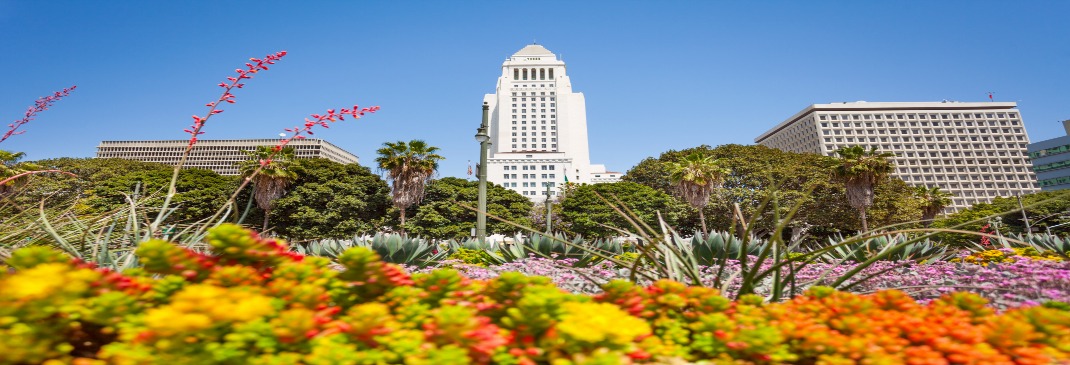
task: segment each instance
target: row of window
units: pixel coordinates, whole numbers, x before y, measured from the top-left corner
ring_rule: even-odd
[[[521,174],[521,179],[532,179],[539,178],[539,174]],[[555,179],[557,174],[541,174],[541,179]],[[518,179],[518,174],[503,174],[503,179]]]
[[[882,150],[889,151],[896,151],[905,149],[924,150],[949,150],[948,145],[942,144],[938,145],[934,144],[923,144],[905,145],[895,144],[893,145],[887,144],[881,145],[873,145],[873,147],[877,147]],[[994,145],[989,143],[982,144],[977,143],[973,144],[952,144],[950,149],[964,149],[971,148],[978,150],[989,150],[993,148],[1003,149],[1004,145],[1002,143]],[[841,147],[848,147],[851,145],[825,145],[826,149],[829,156],[834,156],[837,149]],[[1008,145],[1007,148],[1015,148],[1014,145]],[[869,145],[862,145],[862,147],[869,148]],[[1022,149],[1024,146],[1017,148]]]
[[[945,141],[945,137],[912,137],[908,136],[898,137],[900,136],[886,137],[868,137],[870,142],[876,142],[878,138],[883,142],[888,142],[890,137],[891,142],[899,142],[901,138],[903,142],[928,142],[935,141],[940,142]],[[990,137],[988,136],[958,136],[957,141],[972,141],[974,142],[981,141],[985,142],[990,141],[1024,141],[1025,137],[1021,135],[1012,137],[1008,135],[1006,139],[999,135]],[[856,137],[846,137],[846,142],[854,142]],[[833,137],[824,137],[825,142],[833,142]],[[835,142],[843,142],[844,137],[835,137]],[[956,137],[952,136],[946,138],[946,141],[956,141]],[[857,136],[859,142],[864,142],[867,137]]]
[[[554,68],[525,68],[521,69],[517,68],[512,71],[514,71],[513,80],[529,80],[529,72],[530,74],[530,80],[554,80]]]
[[[519,165],[521,169],[526,171],[531,169],[532,171],[537,170],[537,165]],[[552,171],[556,169],[556,165],[541,165],[541,170],[548,170]],[[517,171],[518,165],[506,165],[503,170],[510,171],[508,170]]]
[[[541,92],[538,95],[534,92],[530,92],[531,96],[544,96],[548,94],[545,92]],[[529,92],[519,92],[519,96],[528,96]],[[518,93],[518,92],[512,92],[511,96],[516,97]],[[549,95],[553,96],[556,92],[550,90]]]
[[[1034,171],[1041,172],[1065,168],[1070,167],[1070,160],[1060,161],[1051,163],[1038,165],[1034,166]]]
[[[882,128],[886,127],[885,122],[875,122],[877,123],[867,122],[863,123],[859,122],[850,123],[850,122],[839,123],[835,122],[830,123],[822,122],[820,127],[827,128],[831,125],[832,128],[860,128],[864,126],[867,128],[873,128],[874,124],[878,128]],[[951,121],[937,122],[935,121],[931,123],[931,127],[952,127],[950,126],[960,127],[965,126],[970,127],[975,126],[975,121],[959,121],[949,122]],[[1018,125],[1018,120],[1007,121],[1002,121],[976,121],[976,126],[981,127],[994,127],[1001,126]],[[887,127],[891,128],[900,127],[930,127],[930,122],[888,122]]]
[[[1029,156],[1034,159],[1045,156],[1049,155],[1053,155],[1065,153],[1070,152],[1070,144],[1068,144],[1032,152],[1029,153]]]
[[[971,114],[952,113],[932,114],[897,113],[895,114],[825,114],[819,115],[820,120],[826,120],[826,116],[831,120],[887,120],[896,119],[900,120],[905,119],[966,119],[971,118]],[[977,119],[988,118],[986,119],[1001,118],[1017,118],[1017,113],[973,113],[972,118]]]
[[[547,147],[547,144],[541,144],[541,147],[537,144],[531,142],[530,147],[531,148],[535,149],[542,148],[543,149],[550,148],[556,150],[557,148],[557,144],[550,144],[550,147]],[[525,149],[529,148],[529,144],[527,144],[521,143],[519,148]],[[512,149],[516,149],[518,148],[518,144],[513,143],[511,146]]]
[[[1062,185],[1070,184],[1070,175],[1065,177],[1060,177],[1049,179],[1040,180],[1038,184],[1042,187]]]
[[[978,181],[982,179],[985,181],[1000,181],[1004,180],[1011,181],[1032,181],[1032,179],[1025,175],[978,175],[946,175],[946,180],[951,181]],[[910,182],[911,181],[945,181],[945,175],[901,175],[900,178],[904,181]]]

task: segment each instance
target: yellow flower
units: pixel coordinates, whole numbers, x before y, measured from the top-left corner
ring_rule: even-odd
[[[212,327],[218,323],[235,323],[246,322],[273,313],[274,309],[268,297],[245,291],[235,290],[209,285],[200,284],[188,286],[175,294],[171,303],[161,307],[149,310],[144,317],[145,326],[162,335],[169,335],[195,331]]]
[[[43,264],[7,277],[0,281],[0,287],[4,288],[2,297],[31,301],[49,298],[61,293],[80,293],[89,289],[90,284],[100,278],[100,274],[92,270],[80,269],[74,269],[65,264],[56,263]]]
[[[562,305],[565,314],[557,325],[557,330],[566,340],[596,345],[624,346],[634,341],[637,337],[652,333],[648,322],[630,315],[614,305],[606,303],[591,303],[569,302]]]

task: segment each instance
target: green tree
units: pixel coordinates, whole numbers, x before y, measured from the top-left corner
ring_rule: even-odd
[[[711,194],[723,184],[725,175],[729,174],[729,171],[721,167],[713,157],[694,152],[677,162],[668,162],[669,174],[677,195],[690,205],[697,210],[701,224],[703,236],[708,236],[709,232],[704,215],[704,208],[709,202]]]
[[[356,164],[343,164],[324,159],[296,159],[292,167],[301,172],[285,196],[275,201],[273,211],[275,224],[280,235],[292,240],[303,240],[329,238],[350,238],[359,233],[376,231],[384,225],[391,205],[389,187],[382,179],[367,168]]]
[[[43,200],[49,205],[74,203],[75,212],[79,214],[97,214],[129,206],[125,196],[133,195],[136,187],[140,186],[137,198],[142,202],[143,211],[158,207],[167,188],[173,171],[172,167],[163,164],[120,159],[82,158],[60,158],[35,161],[42,169],[57,169],[77,174],[77,178],[59,174],[49,179],[34,179],[15,200],[22,206],[36,205]],[[209,218],[218,208],[222,206],[238,186],[238,179],[233,176],[222,176],[210,170],[198,169],[184,169],[180,173],[176,187],[178,192],[173,201],[178,209],[168,217],[167,223],[187,223]]]
[[[824,243],[826,237],[860,229],[860,222],[855,210],[847,204],[844,185],[830,179],[831,170],[837,163],[835,158],[817,154],[788,152],[758,145],[739,145],[731,144],[712,148],[704,146],[662,153],[658,158],[647,158],[628,171],[623,180],[647,185],[665,193],[673,193],[668,163],[681,161],[690,153],[699,153],[716,158],[720,165],[729,171],[716,195],[703,210],[710,230],[725,231],[731,228],[734,207],[737,203],[756,235],[765,236],[773,232],[777,222],[775,212],[783,219],[795,207],[799,207],[790,221],[786,223],[785,239],[792,236],[805,237],[812,242]],[[905,215],[913,210],[913,199],[908,192],[903,193],[904,184],[897,179],[890,179],[891,185],[879,186],[873,210],[880,215],[880,222],[890,224],[914,220],[916,216]],[[701,225],[697,212],[692,210],[682,219],[677,228],[684,233],[697,231]],[[764,209],[759,210],[762,201],[770,201]],[[772,200],[775,196],[778,209],[773,208]]]
[[[948,206],[952,203],[951,199],[954,195],[941,190],[937,187],[916,186],[914,193],[921,203],[922,217],[923,224],[927,227],[931,225],[934,218]]]
[[[423,198],[425,189],[438,169],[438,162],[445,158],[437,153],[438,148],[430,145],[421,140],[413,140],[409,142],[400,141],[384,143],[384,146],[377,151],[378,156],[376,161],[380,169],[387,172],[387,177],[392,183],[393,204],[399,209],[401,234],[405,234],[406,210],[411,206],[420,202]]]
[[[478,182],[451,177],[433,180],[427,187],[423,201],[417,208],[411,220],[406,223],[405,228],[410,233],[424,237],[436,239],[448,239],[468,237],[475,224],[478,213],[460,204],[475,208],[478,201]],[[525,227],[530,227],[532,223],[528,215],[532,208],[531,201],[516,192],[492,183],[488,183],[487,192],[487,213]],[[489,234],[510,234],[519,230],[505,222],[490,218],[488,222],[487,229]]]
[[[1023,234],[1026,230],[1022,212],[1016,197],[995,197],[991,203],[976,203],[969,208],[949,215],[946,219],[935,220],[933,227],[943,228],[956,227],[965,224],[957,229],[972,231],[979,231],[983,225],[992,223],[999,217],[1001,225],[998,230],[1003,234],[1014,233]],[[1051,227],[1070,222],[1070,190],[1059,190],[1055,191],[1046,191],[1022,196],[1022,204],[1025,208],[1025,214],[1030,220],[1031,226],[1036,228],[1039,232],[1046,232]],[[1070,235],[1070,223],[1051,229],[1052,233],[1065,236]],[[977,241],[977,236],[948,236],[947,241],[952,242],[961,242],[965,240]]]
[[[253,186],[253,196],[258,207],[264,211],[262,230],[268,230],[269,219],[275,201],[286,194],[286,189],[298,178],[298,174],[292,169],[293,161],[295,157],[293,147],[288,146],[276,151],[276,147],[268,146],[257,146],[253,151],[243,151],[250,158],[238,163],[240,173],[243,178],[251,178]]]
[[[18,162],[24,157],[24,153],[20,152],[12,152],[0,150],[0,180],[4,180],[12,177],[16,175],[30,171],[41,170],[40,166],[32,163],[22,162]],[[24,176],[15,179],[4,184],[0,184],[0,197],[4,197],[12,194],[18,186],[25,184],[32,176]]]
[[[875,147],[867,151],[864,147],[860,146],[841,147],[836,152],[839,156],[839,163],[833,170],[833,177],[845,185],[848,203],[858,211],[863,232],[868,231],[866,208],[873,205],[875,187],[887,176],[894,171],[894,163],[888,159],[895,155],[888,153],[879,153]]]
[[[568,225],[574,233],[589,237],[605,238],[622,235],[608,226],[634,233],[638,233],[625,216],[618,214],[611,205],[600,199],[599,194],[614,205],[619,207],[621,203],[635,214],[642,221],[654,228],[658,227],[657,213],[660,213],[668,225],[675,227],[688,210],[688,206],[670,195],[641,184],[630,182],[610,183],[578,186],[561,201],[561,213],[564,223]]]

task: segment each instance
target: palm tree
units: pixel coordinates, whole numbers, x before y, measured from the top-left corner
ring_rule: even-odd
[[[375,159],[380,169],[387,172],[387,178],[392,181],[393,204],[400,209],[400,229],[401,235],[405,233],[404,227],[406,218],[406,209],[422,200],[425,188],[437,170],[439,161],[445,158],[436,153],[440,148],[432,146],[421,140],[413,140],[407,143],[403,141],[393,142],[386,142],[377,152],[379,156]]]
[[[925,186],[917,186],[914,192],[916,197],[920,199],[922,203],[921,209],[923,214],[922,219],[926,227],[930,226],[936,215],[943,211],[947,206],[951,204],[953,195],[950,193],[943,191],[938,187],[929,188]]]
[[[0,180],[2,180],[29,171],[40,170],[40,167],[31,163],[19,162],[24,156],[23,152],[12,152],[0,150]],[[6,196],[13,192],[17,186],[28,181],[29,176],[23,176],[0,186],[0,196]]]
[[[698,210],[704,236],[708,236],[708,231],[703,210],[708,203],[712,192],[723,184],[724,178],[730,171],[720,166],[714,157],[695,152],[688,155],[681,161],[670,162],[666,165],[670,173],[670,178],[676,190],[677,194],[693,207]]]
[[[859,211],[862,225],[862,232],[868,231],[866,208],[873,204],[875,186],[888,176],[894,169],[894,162],[888,159],[895,156],[894,154],[877,152],[875,147],[868,150],[861,146],[841,147],[836,152],[839,156],[839,164],[833,169],[833,177],[844,183],[849,204]]]
[[[253,151],[242,151],[251,158],[238,164],[242,176],[246,178],[252,177],[253,189],[253,195],[258,207],[264,210],[264,219],[262,228],[265,232],[268,228],[269,217],[275,201],[285,195],[287,188],[297,179],[297,174],[291,169],[295,156],[293,147],[284,147],[276,153],[273,146],[257,146]],[[257,169],[261,170],[253,176]]]

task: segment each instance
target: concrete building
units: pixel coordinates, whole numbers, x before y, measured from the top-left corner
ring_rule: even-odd
[[[279,139],[245,139],[241,140],[198,140],[183,168],[199,168],[212,170],[222,175],[238,175],[239,171],[236,164],[249,158],[243,151],[253,150],[258,146],[274,146],[279,143]],[[116,158],[176,165],[188,145],[188,140],[160,140],[156,141],[102,141],[97,148],[96,158]],[[287,145],[294,147],[296,158],[324,158],[341,163],[359,163],[358,157],[324,140],[318,139],[293,140]]]
[[[558,186],[566,181],[576,183],[598,183],[619,181],[622,173],[607,171],[603,165],[590,164],[584,94],[574,92],[563,61],[541,45],[532,43],[505,60],[494,94],[485,95],[484,100],[490,107],[489,131],[491,142],[487,171],[489,180],[522,194],[534,201],[542,201],[545,197],[545,184],[550,184],[555,195]]]
[[[1038,191],[1036,179],[1026,154],[1029,141],[1016,102],[865,102],[814,104],[797,113],[755,139],[758,144],[787,151],[835,156],[838,148],[857,145],[895,154],[896,169],[893,175],[914,186],[937,186],[955,196],[948,212],[954,212],[982,202],[989,202],[995,197],[1032,193]]]
[[[1041,190],[1045,191],[1066,189],[1070,188],[1070,120],[1064,120],[1063,123],[1067,136],[1060,137],[1034,143],[1028,145],[1028,150]]]

